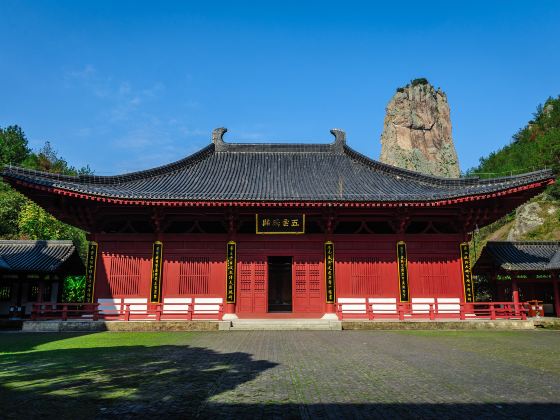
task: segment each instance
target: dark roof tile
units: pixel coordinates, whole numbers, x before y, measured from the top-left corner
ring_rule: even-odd
[[[74,244],[70,241],[48,241],[4,240],[0,240],[0,270],[11,272],[32,272],[51,273],[58,272],[66,262],[71,262],[73,274],[84,273],[84,267],[78,255]]]
[[[517,176],[492,179],[466,178],[454,179],[434,177],[398,168],[372,160],[350,148],[338,136],[336,142],[329,144],[243,144],[225,143],[221,139],[186,158],[158,168],[117,176],[63,176],[12,167],[7,167],[0,173],[4,178],[20,180],[30,183],[98,196],[125,199],[135,199],[193,201],[360,201],[434,201],[495,192],[553,178],[552,171],[540,171]]]
[[[539,271],[560,270],[560,242],[554,241],[524,241],[520,242],[502,241],[490,241],[485,246],[478,261],[473,268],[473,272],[483,271],[483,267],[492,266],[507,271]]]

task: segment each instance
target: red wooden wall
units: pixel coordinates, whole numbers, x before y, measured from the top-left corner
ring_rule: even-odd
[[[398,236],[394,235],[335,235],[332,239],[335,246],[336,297],[382,298],[399,296],[396,257],[396,242],[404,239],[407,245],[410,297],[426,298],[449,297],[464,299],[459,254],[460,237],[456,235],[431,235]],[[242,316],[258,316],[268,313],[268,273],[267,260],[269,256],[289,256],[293,258],[292,275],[292,301],[294,313],[322,314],[326,307],[324,276],[324,235],[272,236],[240,235],[237,239],[237,312]],[[164,235],[161,239],[164,245],[164,254],[162,297],[225,297],[225,260],[227,237],[223,235]],[[155,239],[152,235],[99,235],[99,254],[95,294],[97,298],[127,297],[148,298],[150,293],[152,244]]]
[[[225,297],[225,265],[226,239],[222,237],[218,240],[206,237],[202,241],[188,240],[177,235],[173,236],[164,237],[163,266],[163,275],[162,292],[163,298],[168,297]]]
[[[114,236],[108,237],[107,240],[99,241],[99,250],[95,288],[95,294],[96,298],[148,297],[150,290],[150,280],[152,249],[152,241],[148,238],[128,237],[124,235],[119,238]]]
[[[397,297],[399,289],[397,278],[396,249],[396,238],[392,235],[377,235],[373,238],[369,236],[365,237],[345,235],[340,238],[335,238],[334,242],[335,246],[336,293],[338,297]]]
[[[447,235],[423,235],[423,237],[416,237],[407,241],[407,247],[409,278],[409,289],[411,297],[452,297],[464,299],[459,245],[461,241],[459,237],[454,238]]]

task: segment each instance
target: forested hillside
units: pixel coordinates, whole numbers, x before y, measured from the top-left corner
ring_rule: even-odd
[[[486,157],[481,158],[479,166],[468,171],[466,175],[476,175],[482,177],[495,177],[521,173],[546,168],[553,168],[557,177],[560,172],[560,96],[556,98],[549,98],[543,105],[539,105],[531,120],[513,136],[510,144]],[[476,253],[479,254],[482,247],[488,240],[560,240],[560,182],[551,186],[542,194],[536,197],[529,203],[521,207],[515,212],[505,217],[493,224],[480,230],[476,237]]]
[[[552,168],[558,173],[560,169],[560,96],[556,98],[549,98],[544,105],[538,106],[533,119],[529,121],[527,125],[514,134],[510,143],[501,149],[492,153],[487,157],[481,157],[479,166],[468,171],[466,175],[477,175],[481,177],[494,177],[521,173],[544,168]],[[560,199],[560,187],[558,183],[549,188],[548,193]]]
[[[0,180],[0,239],[69,239],[75,242],[83,258],[86,248],[85,232],[60,222],[31,201],[11,188],[4,182]],[[91,173],[89,167],[77,169],[70,165],[58,155],[48,141],[40,150],[35,152],[30,149],[26,136],[21,128],[15,125],[0,129],[0,166],[10,164],[38,170],[69,175]]]

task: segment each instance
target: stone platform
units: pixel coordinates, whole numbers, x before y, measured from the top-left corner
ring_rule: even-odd
[[[22,332],[87,332],[110,331],[258,331],[267,331],[281,330],[285,331],[314,330],[334,331],[339,330],[519,330],[550,329],[560,329],[560,318],[541,318],[525,320],[469,320],[465,321],[447,320],[429,321],[423,320],[407,321],[377,320],[373,321],[363,320],[346,320],[296,319],[244,319],[228,321],[104,321],[78,320],[60,321],[56,320],[42,321],[23,321]]]
[[[220,328],[220,324],[229,324],[229,322],[221,321],[107,321],[77,320],[60,321],[56,320],[50,320],[46,321],[24,321],[22,331],[25,332],[89,332],[112,331],[218,331]]]
[[[299,330],[342,330],[342,325],[341,321],[335,320],[313,319],[240,319],[236,320],[232,320],[229,328],[221,327],[223,330],[227,329],[231,331],[270,330],[290,330],[294,331]]]

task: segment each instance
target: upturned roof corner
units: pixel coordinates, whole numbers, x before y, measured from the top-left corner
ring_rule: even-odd
[[[333,147],[337,153],[342,153],[344,152],[344,148],[346,145],[346,132],[341,129],[338,128],[334,128],[330,130],[330,132],[335,137],[335,141],[333,143]]]
[[[228,131],[228,129],[224,127],[218,127],[220,128],[215,128],[212,132],[212,143],[214,144],[216,152],[217,151],[221,151],[225,149],[225,143],[223,139],[224,134]]]

